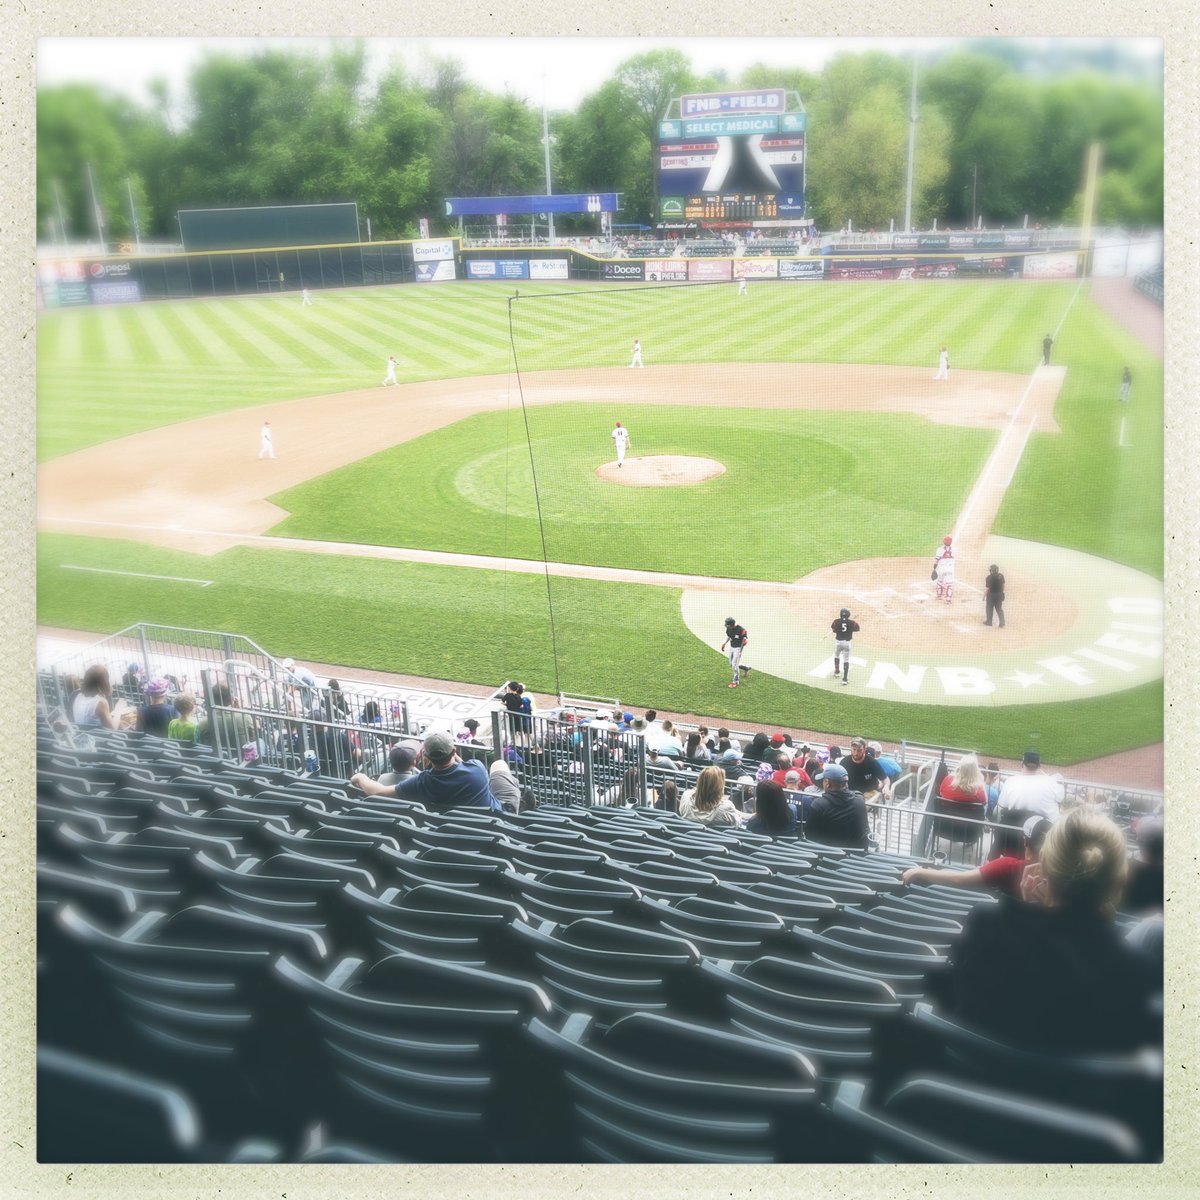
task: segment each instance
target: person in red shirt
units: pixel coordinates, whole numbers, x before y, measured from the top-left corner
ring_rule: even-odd
[[[953,773],[946,776],[940,784],[938,793],[940,798],[951,803],[968,803],[985,804],[987,798],[985,785],[977,757],[973,755],[965,755],[960,761]]]
[[[1003,854],[970,871],[925,867],[916,867],[905,870],[900,881],[906,885],[927,884],[969,888],[985,888],[1015,897],[1021,898],[1021,882],[1025,869],[1038,861],[1045,838],[1054,823],[1045,818],[1033,816],[1023,826],[1024,855]]]

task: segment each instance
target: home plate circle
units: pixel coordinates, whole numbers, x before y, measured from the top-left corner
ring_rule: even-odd
[[[634,487],[665,487],[697,484],[724,474],[727,469],[720,462],[703,457],[658,455],[650,456],[627,457],[623,465],[619,466],[615,461],[603,464],[597,468],[595,474],[604,480]]]

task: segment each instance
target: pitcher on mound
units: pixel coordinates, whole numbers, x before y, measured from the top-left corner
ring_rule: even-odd
[[[955,562],[951,536],[946,536],[941,547],[936,550],[933,576],[936,583],[936,597],[944,600],[948,605],[952,601],[955,577]]]

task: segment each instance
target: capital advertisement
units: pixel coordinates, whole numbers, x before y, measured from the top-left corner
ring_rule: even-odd
[[[455,264],[453,259],[423,263],[416,263],[416,282],[421,283],[442,282],[456,279],[456,273]]]
[[[688,277],[690,281],[696,282],[719,281],[729,281],[732,277],[730,260],[693,259],[688,261]]]
[[[738,279],[765,278],[778,278],[778,273],[775,259],[770,257],[758,257],[747,259],[733,260],[733,277]]]
[[[96,282],[91,285],[91,301],[96,304],[127,303],[139,301],[141,297],[139,284],[133,280],[122,282]]]
[[[651,281],[686,281],[688,277],[687,260],[679,259],[670,259],[666,260],[647,260],[644,265],[645,273],[645,279]]]
[[[412,248],[414,262],[425,262],[446,260],[454,258],[454,246],[452,240],[434,240],[430,241],[413,241]]]
[[[566,280],[569,276],[567,259],[529,259],[529,279],[558,280]]]
[[[1055,278],[1073,278],[1076,274],[1076,256],[1071,253],[1056,253],[1054,254],[1032,255],[1025,257],[1023,268],[1023,277],[1040,279]]]
[[[643,263],[639,261],[617,261],[603,263],[603,279],[611,281],[643,281]]]
[[[819,279],[824,277],[824,260],[819,259],[779,259],[778,264],[779,279]]]

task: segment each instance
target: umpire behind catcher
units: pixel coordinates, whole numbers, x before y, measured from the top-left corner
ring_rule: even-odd
[[[1005,578],[995,563],[989,566],[989,573],[985,580],[985,598],[986,612],[984,624],[990,627],[993,623],[993,612],[998,619],[999,628],[1005,628],[1005,617],[1003,609]]]

